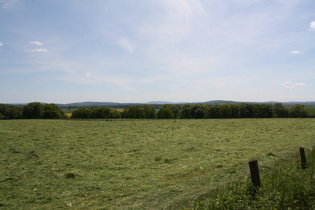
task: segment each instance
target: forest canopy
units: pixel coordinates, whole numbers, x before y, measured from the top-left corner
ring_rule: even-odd
[[[81,107],[75,109],[72,113],[71,118],[74,119],[114,119],[118,118],[131,119],[207,119],[242,118],[298,118],[315,117],[315,114],[311,114],[307,112],[304,105],[298,104],[288,107],[285,106],[281,103],[267,104],[261,104],[241,103],[239,104],[221,104],[217,105],[197,104],[179,104],[181,105],[167,104],[161,105],[158,108],[153,105],[132,105],[127,108],[121,109],[117,109],[106,107],[97,107],[93,108]],[[37,102],[31,102],[24,106],[18,105],[0,104],[0,119],[63,119],[67,117],[61,108],[54,104],[44,104]]]

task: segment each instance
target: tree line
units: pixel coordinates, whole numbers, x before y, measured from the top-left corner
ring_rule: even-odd
[[[290,107],[285,107],[282,103],[268,104],[258,104],[243,103],[239,104],[224,104],[218,105],[192,104],[180,105],[166,104],[162,106],[157,110],[151,105],[134,105],[124,109],[121,111],[111,108],[104,107],[90,108],[81,107],[73,111],[71,118],[74,119],[112,119],[116,118],[147,119],[196,119],[219,118],[219,119],[230,118],[296,118],[315,117],[315,115],[309,115],[305,109],[304,105],[297,104]],[[42,104],[38,102],[32,102],[24,106],[20,106],[4,104],[0,104],[0,119],[62,119],[67,118],[62,110],[56,104]]]
[[[296,118],[315,117],[308,114],[304,105],[297,104],[289,108],[280,103],[270,104],[254,104],[243,103],[239,104],[206,105],[203,104],[195,105],[188,104],[184,105],[177,105],[165,104],[158,110],[154,109],[154,107],[150,105],[136,105],[126,108],[122,111],[118,111],[113,109],[101,107],[92,109],[80,108],[74,111],[71,118],[122,118],[129,119],[127,118],[136,119],[195,119],[218,118],[289,118]]]
[[[42,104],[38,102],[33,102],[31,103],[26,104],[28,105],[22,106],[18,105],[0,104],[0,119],[61,119],[66,118],[65,114],[64,113],[57,105],[53,104]]]

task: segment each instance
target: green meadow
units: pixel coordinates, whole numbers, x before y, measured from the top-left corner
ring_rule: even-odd
[[[308,150],[315,145],[315,119],[310,118],[298,119],[220,119],[190,120],[8,120],[0,120],[0,160],[1,164],[0,177],[0,207],[11,209],[64,209],[68,208],[83,209],[158,209],[183,207],[215,189],[249,174],[248,161],[252,159],[258,159],[261,168],[268,168],[280,159],[284,159],[295,152],[302,146]]]
[[[310,115],[315,115],[315,106],[306,106],[305,109],[308,113]]]

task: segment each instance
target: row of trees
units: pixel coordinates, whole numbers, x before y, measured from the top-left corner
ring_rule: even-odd
[[[104,119],[109,118],[122,118],[145,119],[193,119],[216,118],[284,118],[290,117],[294,118],[315,117],[315,116],[309,116],[303,105],[297,104],[289,108],[280,103],[270,104],[254,104],[243,103],[239,104],[206,105],[192,105],[188,104],[183,106],[166,104],[157,111],[150,105],[139,106],[139,105],[132,106],[121,111],[109,108],[101,107],[91,109],[85,108],[79,108],[73,112],[71,118],[77,119],[96,118],[100,118]],[[64,113],[56,104],[42,104],[38,102],[33,102],[23,106],[16,106],[4,104],[0,104],[0,119],[57,119],[66,118]]]
[[[99,107],[97,108],[90,109],[86,108],[80,108],[76,110],[72,113],[71,118],[78,119],[89,119],[93,118],[98,119],[103,118],[101,119],[114,118],[121,118],[121,113],[118,111],[117,110],[103,107]]]
[[[80,108],[72,113],[72,118],[122,118],[145,119],[185,119],[194,119],[217,118],[271,118],[275,117],[280,118],[288,118],[286,117],[299,118],[310,117],[306,111],[304,106],[298,104],[288,108],[279,103],[275,103],[274,105],[268,104],[252,104],[242,103],[240,104],[227,104],[211,106],[205,105],[185,105],[183,106],[166,104],[157,111],[150,105],[138,106],[140,105],[133,106],[126,108],[121,112],[113,109],[100,107],[92,109]]]
[[[65,114],[64,113],[57,105],[53,104],[42,104],[38,102],[33,102],[23,106],[17,106],[5,104],[0,104],[0,119],[60,119],[65,118]]]
[[[181,113],[181,118],[191,119],[192,118],[198,119],[207,118],[272,118],[274,117],[279,118],[283,118],[290,117],[295,118],[302,117],[300,118],[309,117],[303,105],[295,105],[289,108],[285,107],[280,103],[275,103],[274,105],[268,104],[252,104],[242,103],[237,105],[233,104],[227,104],[211,106],[201,105],[186,105],[182,108]]]

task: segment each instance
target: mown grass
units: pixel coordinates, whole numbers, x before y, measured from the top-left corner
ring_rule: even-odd
[[[315,143],[315,119],[246,119],[214,120],[71,120],[30,120],[0,121],[0,141],[1,147],[0,160],[2,167],[0,173],[0,206],[7,208],[24,209],[38,208],[43,209],[75,208],[80,209],[124,209],[128,208],[145,209],[176,208],[192,201],[218,187],[239,178],[248,173],[247,164],[248,160],[255,158],[260,160],[260,166],[265,167],[272,165],[277,160],[296,150],[301,146],[309,148]]]
[[[65,114],[69,114],[73,112],[79,108],[61,108],[61,109]]]
[[[285,159],[280,160],[270,167],[262,169],[261,176],[262,185],[258,190],[254,189],[247,176],[237,181],[230,183],[226,186],[220,187],[214,190],[204,198],[199,200],[194,207],[195,210],[208,209],[305,209],[315,209],[315,147],[308,155],[308,168],[303,170],[297,153]]]
[[[306,106],[305,109],[308,113],[310,115],[315,115],[315,106]]]

